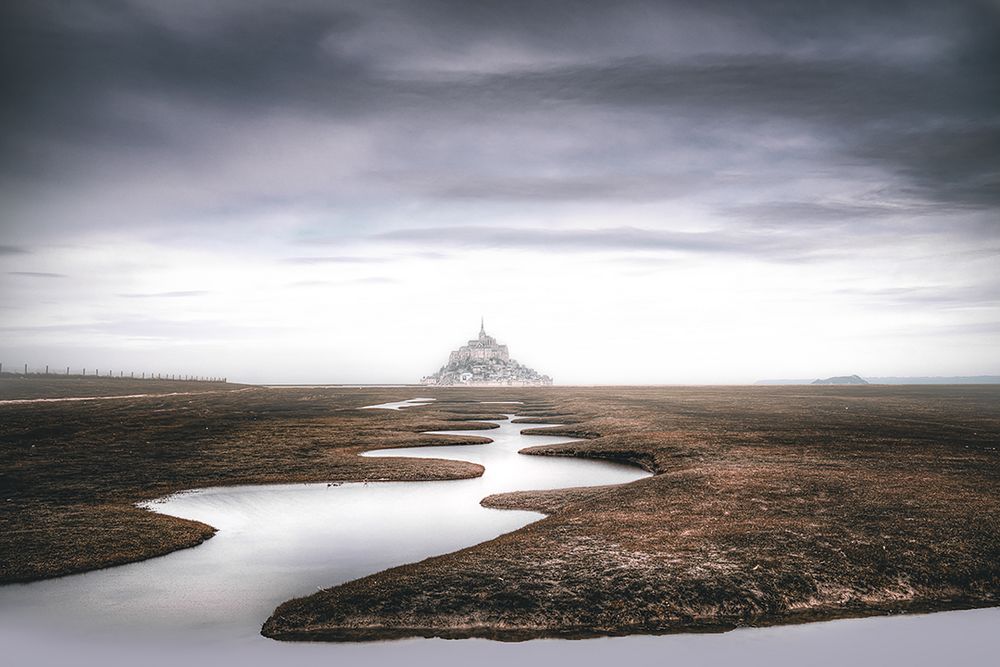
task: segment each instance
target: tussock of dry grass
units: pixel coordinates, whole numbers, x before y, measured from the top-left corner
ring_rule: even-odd
[[[932,387],[554,388],[538,394],[549,404],[523,413],[573,414],[580,422],[553,431],[589,440],[529,450],[534,454],[594,457],[636,462],[658,473],[654,477],[618,487],[509,494],[488,498],[486,505],[552,511],[551,517],[518,531],[456,553],[397,568],[281,605],[264,627],[265,635],[285,639],[365,640],[408,636],[523,638],[701,630],[836,617],[997,604],[1000,591],[1000,387]]]
[[[133,503],[185,489],[221,485],[292,482],[455,479],[478,476],[483,468],[468,462],[358,457],[362,450],[386,447],[485,442],[485,438],[421,435],[420,431],[456,429],[456,420],[504,418],[472,403],[447,401],[455,392],[437,391],[441,403],[404,411],[358,410],[360,406],[401,400],[428,393],[419,389],[251,389],[237,392],[100,401],[0,405],[0,583],[38,579],[134,561],[201,543],[215,532],[210,526],[135,509]],[[116,385],[126,393],[136,393],[127,380],[61,379],[37,383],[37,395],[104,395],[105,385]],[[23,394],[28,380],[0,379],[0,395]],[[493,424],[463,423],[461,429],[494,428]],[[165,383],[158,388],[174,392],[178,387]]]
[[[361,406],[431,394],[429,389],[252,389],[240,392],[91,402],[0,405],[0,582],[24,581],[137,560],[199,543],[213,534],[209,526],[137,510],[132,503],[190,487],[271,482],[449,479],[481,474],[473,464],[419,459],[359,458],[363,449],[478,441],[482,438],[421,435],[420,431],[455,429],[459,421],[497,417],[497,406],[479,405],[478,400],[523,400],[515,409],[529,424],[550,418],[566,425],[538,431],[582,438],[576,443],[528,449],[531,454],[600,458],[637,463],[657,474],[625,486],[505,494],[485,499],[487,506],[532,509],[553,514],[541,522],[469,549],[373,575],[281,606],[263,628],[266,635],[287,639],[357,640],[420,635],[509,639],[700,630],[870,614],[997,604],[1000,589],[1000,387],[824,387],[435,389],[439,403],[403,412],[357,410]],[[474,421],[460,428],[490,428]]]

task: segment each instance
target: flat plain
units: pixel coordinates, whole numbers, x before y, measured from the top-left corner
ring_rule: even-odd
[[[463,442],[460,437],[419,435],[421,431],[454,428],[454,422],[483,414],[482,406],[462,404],[410,413],[356,408],[397,399],[399,391],[354,389],[300,390],[149,382],[118,380],[0,380],[0,396],[31,397],[33,382],[42,397],[152,394],[141,398],[0,404],[0,583],[35,580],[139,560],[198,544],[215,534],[212,527],[135,508],[135,503],[179,491],[210,486],[291,482],[456,479],[481,475],[481,467],[465,462],[362,458],[356,454],[370,448]]]
[[[480,400],[524,401],[513,409],[524,422],[560,422],[564,426],[540,430],[580,438],[572,443],[526,450],[531,455],[588,457],[634,463],[655,475],[624,486],[509,494],[483,499],[488,506],[540,510],[551,516],[489,542],[343,584],[281,605],[263,627],[273,638],[341,641],[423,636],[517,639],[712,630],[843,617],[997,605],[1000,586],[1000,386],[623,387],[494,389],[348,388],[273,389],[236,387],[210,393],[98,401],[0,405],[3,509],[0,513],[0,582],[25,581],[145,558],[199,543],[213,534],[209,526],[141,511],[133,503],[179,490],[206,486],[297,481],[414,480],[470,477],[482,472],[475,464],[421,459],[360,458],[358,452],[383,447],[464,441],[453,436],[420,435],[425,430],[490,427],[478,420],[500,417]],[[359,410],[362,405],[432,395],[436,403],[403,411]]]

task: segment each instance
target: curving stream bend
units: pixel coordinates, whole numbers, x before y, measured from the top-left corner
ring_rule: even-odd
[[[490,444],[423,447],[369,451],[365,456],[409,456],[473,461],[486,467],[481,478],[446,481],[271,485],[209,488],[180,493],[144,504],[154,511],[205,522],[220,529],[216,536],[201,545],[142,562],[45,581],[0,587],[0,638],[6,665],[142,665],[217,664],[226,665],[408,664],[455,665],[503,663],[598,665],[626,661],[631,665],[689,664],[792,665],[882,664],[903,661],[910,665],[937,664],[959,656],[969,665],[981,658],[984,665],[1000,650],[1000,637],[992,631],[1000,622],[997,608],[904,617],[884,617],[732,631],[724,634],[610,638],[573,641],[539,640],[514,645],[480,640],[451,641],[418,639],[370,644],[320,644],[275,642],[259,636],[260,625],[280,602],[382,570],[483,542],[542,518],[539,513],[483,508],[478,501],[492,493],[625,483],[648,475],[637,468],[602,461],[518,455],[525,446],[565,443],[571,438],[520,435],[521,429],[539,426],[511,424],[508,418],[491,431],[444,431],[490,437]],[[413,399],[370,408],[401,409],[427,400]]]
[[[538,426],[511,424],[510,415],[493,430],[432,432],[489,437],[490,444],[401,448],[365,452],[365,456],[401,456],[471,461],[486,467],[482,477],[463,480],[407,482],[284,484],[206,488],[179,493],[140,504],[154,511],[202,522],[218,528],[218,534],[201,545],[137,563],[62,578],[0,588],[0,620],[7,624],[14,609],[20,623],[32,620],[37,626],[82,628],[89,633],[214,641],[269,642],[258,635],[261,624],[281,602],[392,567],[461,549],[515,530],[544,516],[538,513],[484,508],[479,503],[484,496],[499,492],[626,483],[649,475],[633,466],[580,459],[518,455],[518,450],[528,446],[569,442],[570,437],[522,436],[520,430]],[[367,407],[397,409],[423,404],[427,399],[412,400]]]

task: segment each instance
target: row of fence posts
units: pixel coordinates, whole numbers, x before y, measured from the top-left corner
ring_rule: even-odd
[[[129,375],[125,376],[124,371],[120,371],[116,376],[113,371],[109,370],[106,375],[101,375],[99,369],[94,369],[92,377],[119,379],[141,379],[187,381],[196,382],[228,382],[226,377],[215,377],[174,374],[149,373],[143,372],[137,377],[135,372],[131,371]],[[50,372],[50,366],[46,365],[44,372],[36,371],[29,373],[28,364],[24,364],[22,374],[15,371],[8,371],[9,373],[26,377],[30,375],[56,377],[71,375],[71,368],[67,366],[64,373],[56,372]],[[83,368],[80,375],[87,377],[87,369]],[[0,362],[0,375],[3,371],[3,362]]]

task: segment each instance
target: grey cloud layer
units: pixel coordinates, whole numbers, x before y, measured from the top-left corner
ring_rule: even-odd
[[[197,297],[206,295],[211,293],[205,290],[183,290],[179,291],[172,291],[148,293],[122,293],[117,295],[124,298],[136,298],[140,299],[151,298],[174,298]]]
[[[358,257],[352,256],[303,256],[286,258],[282,261],[289,264],[312,265],[337,264],[359,264],[380,263],[387,260],[380,258]]]
[[[25,271],[12,271],[7,273],[10,275],[34,278],[67,278],[65,274],[49,272]]]
[[[428,243],[441,247],[453,246],[484,249],[493,248],[548,251],[656,251],[746,255],[777,260],[797,260],[809,253],[810,244],[789,236],[768,235],[730,234],[715,232],[675,232],[629,227],[583,230],[551,230],[535,228],[513,228],[492,226],[488,228],[476,227],[422,228],[381,233],[378,238],[390,241],[423,244]]]
[[[872,188],[911,205],[994,211],[1000,202],[1000,10],[991,2],[675,2],[306,2],[171,3],[105,0],[57,5],[23,1],[5,3],[0,29],[4,106],[0,113],[0,187],[17,205],[1,224],[24,231],[47,189],[80,187],[79,197],[109,198],[87,224],[102,224],[119,205],[115,182],[144,177],[162,189],[145,197],[121,225],[168,226],[190,215],[210,216],[249,196],[279,203],[314,198],[320,211],[397,200],[463,205],[472,200],[546,205],[661,201],[694,196],[718,206],[749,229],[759,224],[769,205],[789,227],[829,217],[819,206],[786,215],[803,195],[784,186],[810,172],[849,182],[862,169],[885,175]],[[316,140],[336,133],[357,138],[359,157],[342,158],[342,143],[316,150]],[[288,159],[273,166],[252,148],[269,140],[288,147]],[[187,167],[219,162],[219,182],[199,182]],[[874,210],[848,202],[843,214],[867,220]],[[58,219],[73,217],[69,203],[49,214]],[[273,138],[283,123],[297,128]],[[262,134],[248,138],[245,123]],[[764,189],[763,203],[748,196]]]
[[[656,379],[645,357],[633,357],[634,376],[613,376],[629,364],[625,327],[641,338],[715,330],[733,345],[691,339],[692,379],[713,381],[706,367],[742,368],[749,330],[769,331],[759,363],[785,363],[804,342],[853,364],[903,354],[920,374],[953,364],[963,374],[994,370],[1000,285],[1000,14],[996,0],[530,0],[74,0],[70,2],[0,1],[0,287],[4,345],[94,346],[113,356],[130,344],[180,359],[182,343],[216,342],[228,357],[256,348],[273,350],[282,337],[335,343],[354,334],[362,344],[347,357],[318,353],[334,374],[353,364],[398,374],[399,359],[383,355],[384,311],[415,319],[487,302],[519,309],[546,306],[585,334],[563,353],[567,369],[608,340],[621,341],[601,381],[667,381],[675,368]],[[601,292],[615,301],[613,322],[585,322]],[[284,343],[273,357],[276,370],[310,347]],[[926,341],[906,348],[879,332],[895,328]],[[672,291],[669,312],[656,308],[668,283]],[[351,327],[342,327],[343,308],[351,308]]]

